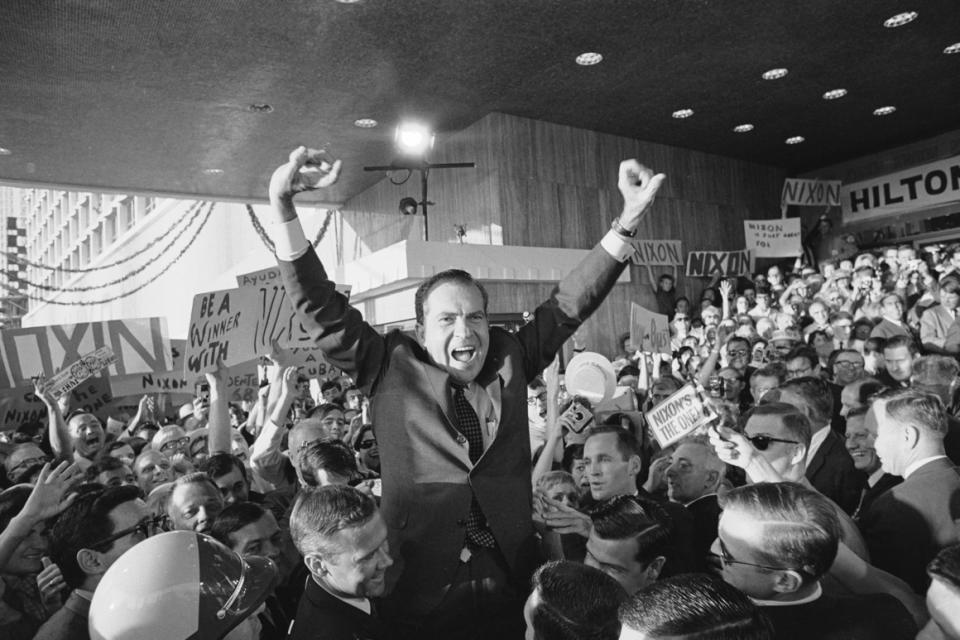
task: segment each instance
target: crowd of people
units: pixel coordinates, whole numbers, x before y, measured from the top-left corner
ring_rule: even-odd
[[[618,184],[625,206],[605,237],[515,333],[489,326],[484,286],[461,270],[442,271],[422,283],[415,296],[416,334],[378,333],[337,292],[299,225],[293,196],[335,182],[341,166],[301,147],[273,175],[265,227],[274,239],[285,286],[305,328],[342,375],[315,382],[302,377],[284,349],[277,349],[256,403],[230,404],[221,368],[211,371],[177,415],[166,415],[151,395],[141,398],[134,415],[103,420],[45,392],[42,377],[34,385],[48,412],[44,425],[4,425],[0,503],[0,637],[16,639],[117,638],[535,638],[540,640],[672,638],[960,638],[960,419],[956,418],[960,344],[960,249],[894,247],[818,264],[774,265],[761,274],[709,283],[696,305],[677,294],[672,276],[659,278],[654,299],[671,324],[672,354],[642,353],[625,336],[612,360],[623,410],[604,410],[565,386],[556,354],[610,291],[633,251],[631,241],[663,178],[632,160],[621,164]],[[690,384],[714,418],[665,448],[654,437],[644,415]]]

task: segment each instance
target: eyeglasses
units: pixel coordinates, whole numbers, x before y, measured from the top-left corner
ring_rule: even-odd
[[[143,540],[159,532],[166,520],[166,516],[158,515],[145,518],[132,527],[116,532],[110,536],[90,545],[89,548],[95,549],[98,547],[102,547],[131,534],[138,534]]]
[[[737,564],[759,568],[772,571],[776,571],[789,570],[785,567],[777,567],[760,564],[737,560],[731,555],[722,539],[718,537],[717,540],[720,551],[720,554],[711,554],[719,557],[723,565]]]
[[[546,394],[534,396],[528,396],[527,401],[529,406],[533,406],[540,402],[546,402]]]
[[[864,368],[864,363],[851,361],[837,361],[834,365],[835,367],[844,368],[851,368],[860,369]]]
[[[359,449],[364,450],[369,449],[376,445],[377,443],[375,439],[367,440],[360,441],[357,445]]]
[[[17,465],[10,469],[9,476],[12,478],[16,477],[19,473],[35,465],[42,465],[50,462],[50,458],[47,456],[38,456],[20,461]]]
[[[727,352],[730,357],[745,357],[749,355],[750,351],[743,349],[738,350],[731,350]]]
[[[797,441],[776,438],[764,435],[758,435],[756,436],[746,436],[746,439],[750,441],[757,450],[762,451],[766,451],[772,442],[796,444],[801,444]]]
[[[179,449],[188,445],[190,441],[188,437],[183,437],[178,439],[169,441],[165,443],[160,446],[160,452],[167,452],[173,450]]]

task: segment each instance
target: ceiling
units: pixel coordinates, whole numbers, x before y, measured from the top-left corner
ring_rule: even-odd
[[[766,163],[800,172],[960,128],[960,54],[944,55],[944,47],[960,41],[960,1],[948,0],[366,0],[348,4],[327,0],[3,0],[0,4],[0,148],[0,181],[262,201],[270,172],[297,143],[322,146],[345,161],[345,176],[323,199],[341,203],[382,177],[361,168],[391,161],[393,127],[404,116],[431,122],[441,138],[495,111]],[[903,11],[918,11],[917,20],[898,28],[884,28],[884,20]],[[605,56],[596,66],[577,66],[575,56],[591,50]],[[762,80],[762,72],[781,66],[790,71],[780,80]],[[381,125],[369,130],[353,126],[357,118],[375,118]],[[839,87],[849,91],[845,97],[827,102],[821,95]],[[677,120],[670,115],[680,108],[694,109],[694,116]],[[893,115],[873,116],[875,107],[896,106]],[[750,133],[734,133],[734,125],[753,123]],[[806,140],[789,146],[784,140],[799,134]]]

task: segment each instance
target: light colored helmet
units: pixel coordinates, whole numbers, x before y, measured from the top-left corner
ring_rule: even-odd
[[[103,576],[94,594],[89,611],[88,628],[92,640],[214,640],[222,638],[255,611],[272,591],[278,576],[275,564],[267,558],[255,557],[243,558],[212,538],[192,531],[175,531],[154,536],[134,546],[120,557]]]

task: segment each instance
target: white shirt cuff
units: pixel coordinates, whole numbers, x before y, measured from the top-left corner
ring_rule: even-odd
[[[304,234],[299,217],[286,222],[271,225],[266,229],[274,243],[276,256],[279,260],[292,261],[304,255],[311,246]]]
[[[629,240],[624,238],[612,230],[609,230],[599,244],[615,259],[619,262],[624,262],[630,258],[635,252],[635,248]]]

